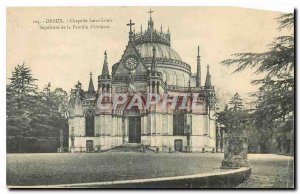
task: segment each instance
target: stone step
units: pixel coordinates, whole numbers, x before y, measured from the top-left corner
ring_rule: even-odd
[[[153,152],[153,150],[149,149],[149,146],[145,146],[141,144],[135,143],[125,143],[121,145],[113,148],[107,151],[110,152]]]

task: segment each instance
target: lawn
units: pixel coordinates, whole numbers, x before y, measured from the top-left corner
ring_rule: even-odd
[[[71,154],[67,153],[61,154],[56,153],[50,154],[7,154],[7,185],[11,186],[44,185],[78,183],[96,182],[122,180],[150,178],[187,175],[218,170],[224,154],[214,153],[140,153],[128,152],[124,153],[120,152],[110,153],[81,153]],[[269,154],[248,154],[252,170],[252,174],[249,180],[239,186],[239,188],[290,188],[294,186],[293,175],[293,169],[294,161],[292,157]]]
[[[52,154],[7,154],[7,185],[46,185],[57,184],[78,183],[122,180],[163,177],[194,174],[202,172],[208,172],[219,168],[224,154],[194,153],[175,153],[171,154],[167,153],[133,153],[135,152],[123,153],[118,152],[116,153],[100,153]]]

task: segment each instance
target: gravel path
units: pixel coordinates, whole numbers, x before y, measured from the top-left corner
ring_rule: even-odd
[[[278,155],[270,154],[249,154],[248,157],[251,163],[252,173],[249,179],[245,183],[240,184],[238,188],[294,188],[294,158],[289,156]]]

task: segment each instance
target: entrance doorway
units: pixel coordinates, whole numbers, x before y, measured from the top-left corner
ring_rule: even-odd
[[[184,151],[183,150],[183,143],[181,139],[176,139],[174,142],[175,151],[180,152]]]
[[[141,117],[139,116],[130,116],[132,117],[128,117],[129,121],[129,143],[140,143],[141,141]]]

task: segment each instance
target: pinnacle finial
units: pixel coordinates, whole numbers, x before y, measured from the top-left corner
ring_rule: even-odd
[[[105,58],[107,58],[107,54],[106,49],[104,53]]]
[[[92,77],[92,72],[90,72],[90,77]]]
[[[200,56],[200,48],[198,44],[198,56]]]
[[[156,56],[156,49],[154,45],[152,51],[153,51],[153,55],[151,67],[151,72],[157,72]]]
[[[209,65],[207,65],[207,73],[206,77],[205,86],[206,88],[210,88],[212,84],[211,83],[211,76],[209,72]]]

